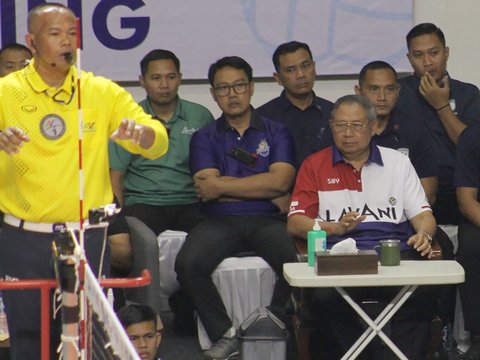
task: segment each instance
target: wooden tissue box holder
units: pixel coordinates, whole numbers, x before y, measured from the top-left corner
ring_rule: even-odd
[[[331,255],[329,251],[325,252],[317,252],[315,256],[315,273],[318,275],[344,275],[367,274],[378,274],[378,260],[376,251],[372,250],[359,250],[357,254],[339,254]]]

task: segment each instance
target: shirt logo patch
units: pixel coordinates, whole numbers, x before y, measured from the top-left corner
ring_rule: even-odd
[[[43,136],[47,139],[52,140],[56,140],[62,137],[65,133],[66,129],[66,125],[64,120],[59,115],[55,114],[48,114],[41,120],[40,125],[40,130]]]
[[[95,132],[96,130],[96,122],[86,122],[88,123],[83,123],[83,131],[86,132]]]
[[[340,179],[338,178],[328,178],[327,181],[328,184],[338,184],[340,183]]]
[[[456,103],[455,99],[449,99],[449,104],[452,111],[455,112],[456,108]]]
[[[390,197],[389,200],[390,205],[394,206],[395,204],[396,206],[397,202],[396,198],[392,197]]]
[[[258,145],[256,151],[257,154],[263,157],[265,157],[269,156],[270,150],[269,145],[266,140],[267,139],[262,139]]]
[[[188,129],[185,125],[183,129],[182,128],[181,134],[191,135],[197,131],[199,129],[194,128]]]
[[[34,105],[25,105],[21,107],[21,110],[25,112],[30,113],[35,112],[37,109],[38,108]]]

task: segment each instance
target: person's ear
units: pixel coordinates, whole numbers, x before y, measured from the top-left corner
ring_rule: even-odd
[[[355,94],[358,95],[362,95],[361,88],[359,85],[355,85],[354,88]]]
[[[278,85],[283,86],[283,85],[280,79],[280,75],[276,72],[274,72],[273,75],[274,78],[278,84]]]
[[[216,92],[215,94],[215,89],[212,87],[210,87],[210,92],[212,97],[215,102],[219,102],[217,100]]]
[[[34,36],[32,34],[28,33],[25,36],[25,42],[30,49],[33,50],[36,54],[37,50],[36,45],[34,40]]]

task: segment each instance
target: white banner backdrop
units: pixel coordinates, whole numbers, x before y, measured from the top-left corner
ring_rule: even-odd
[[[81,18],[83,38],[82,67],[86,70],[120,81],[138,80],[140,59],[150,50],[160,48],[172,50],[180,59],[184,79],[206,79],[209,64],[224,56],[235,55],[243,57],[252,65],[255,77],[271,76],[273,71],[271,56],[275,48],[281,43],[292,40],[302,41],[309,44],[313,53],[319,75],[357,74],[363,65],[372,60],[386,60],[400,72],[410,71],[406,56],[405,36],[412,25],[413,0],[195,0],[59,0],[64,4],[72,7]],[[0,12],[2,45],[12,41],[12,34],[16,34],[14,41],[24,43],[27,10],[42,0],[1,0]],[[12,11],[16,15],[12,22]]]

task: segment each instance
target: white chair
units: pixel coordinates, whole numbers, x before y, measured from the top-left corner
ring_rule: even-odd
[[[262,258],[254,256],[248,257],[234,257],[223,260],[212,274],[212,279],[220,293],[228,314],[236,328],[254,311],[261,306],[265,306],[270,304],[276,277],[275,273]],[[177,254],[184,242],[187,234],[184,232],[168,230],[158,235],[160,279],[160,291],[163,303],[162,308],[168,309],[168,297],[179,289],[174,268],[175,260]],[[201,347],[205,349],[211,347],[211,342],[200,320],[198,320],[198,334]]]
[[[160,283],[160,300],[162,311],[166,311],[170,310],[168,303],[168,298],[176,292],[179,288],[174,267],[176,257],[186,238],[187,232],[167,230],[157,236],[159,251],[159,261]]]
[[[232,321],[234,327],[238,328],[248,316],[261,306],[268,306],[271,302],[276,276],[272,268],[260,257],[253,256],[251,257],[235,257],[227,258],[220,263],[212,275],[212,279],[220,294],[226,309],[227,313]],[[208,349],[212,344],[200,319],[197,321],[199,342],[202,349]]]

